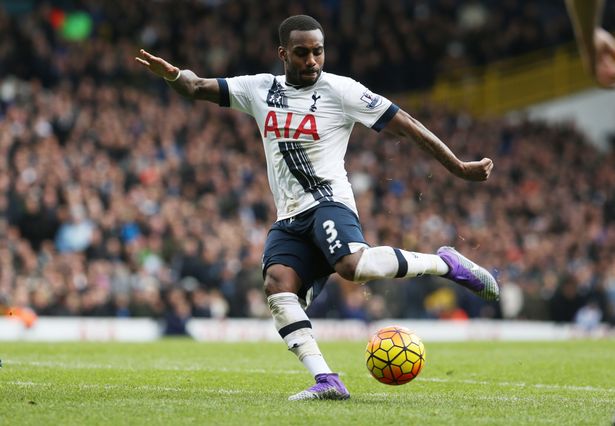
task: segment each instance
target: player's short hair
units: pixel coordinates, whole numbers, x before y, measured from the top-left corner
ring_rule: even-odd
[[[278,30],[280,46],[287,46],[290,37],[290,33],[294,30],[303,31],[320,30],[324,38],[324,32],[320,23],[312,17],[307,15],[294,15],[284,20],[280,25]]]

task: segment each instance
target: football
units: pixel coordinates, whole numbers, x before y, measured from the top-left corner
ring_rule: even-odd
[[[367,345],[365,354],[366,366],[373,377],[382,383],[390,385],[400,385],[405,384],[416,378],[421,371],[425,363],[425,348],[420,338],[407,328],[396,326],[390,326],[378,330],[370,339]]]

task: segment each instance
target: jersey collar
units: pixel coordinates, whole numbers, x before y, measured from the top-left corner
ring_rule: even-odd
[[[301,86],[292,84],[287,82],[286,79],[286,75],[284,75],[284,86],[288,88],[291,88],[297,90],[308,90],[314,87],[321,81],[323,77],[324,71],[322,71],[319,76],[317,80],[312,84],[308,86]]]

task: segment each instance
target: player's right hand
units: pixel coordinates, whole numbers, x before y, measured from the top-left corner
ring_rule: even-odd
[[[139,56],[135,57],[136,61],[146,67],[155,74],[168,80],[175,80],[179,73],[180,69],[161,58],[156,56],[152,55],[143,49],[139,50]]]
[[[595,59],[594,70],[596,82],[603,88],[615,88],[615,38],[608,32],[601,28],[597,28],[594,33]]]
[[[484,158],[479,161],[464,162],[461,173],[459,175],[461,178],[472,181],[482,181],[487,180],[493,168],[493,161],[488,158]]]

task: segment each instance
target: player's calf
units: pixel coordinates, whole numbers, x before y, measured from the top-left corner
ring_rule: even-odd
[[[354,281],[355,279],[357,265],[362,257],[362,253],[366,250],[362,250],[357,252],[347,255],[341,258],[335,265],[335,271],[343,278],[349,281]]]

